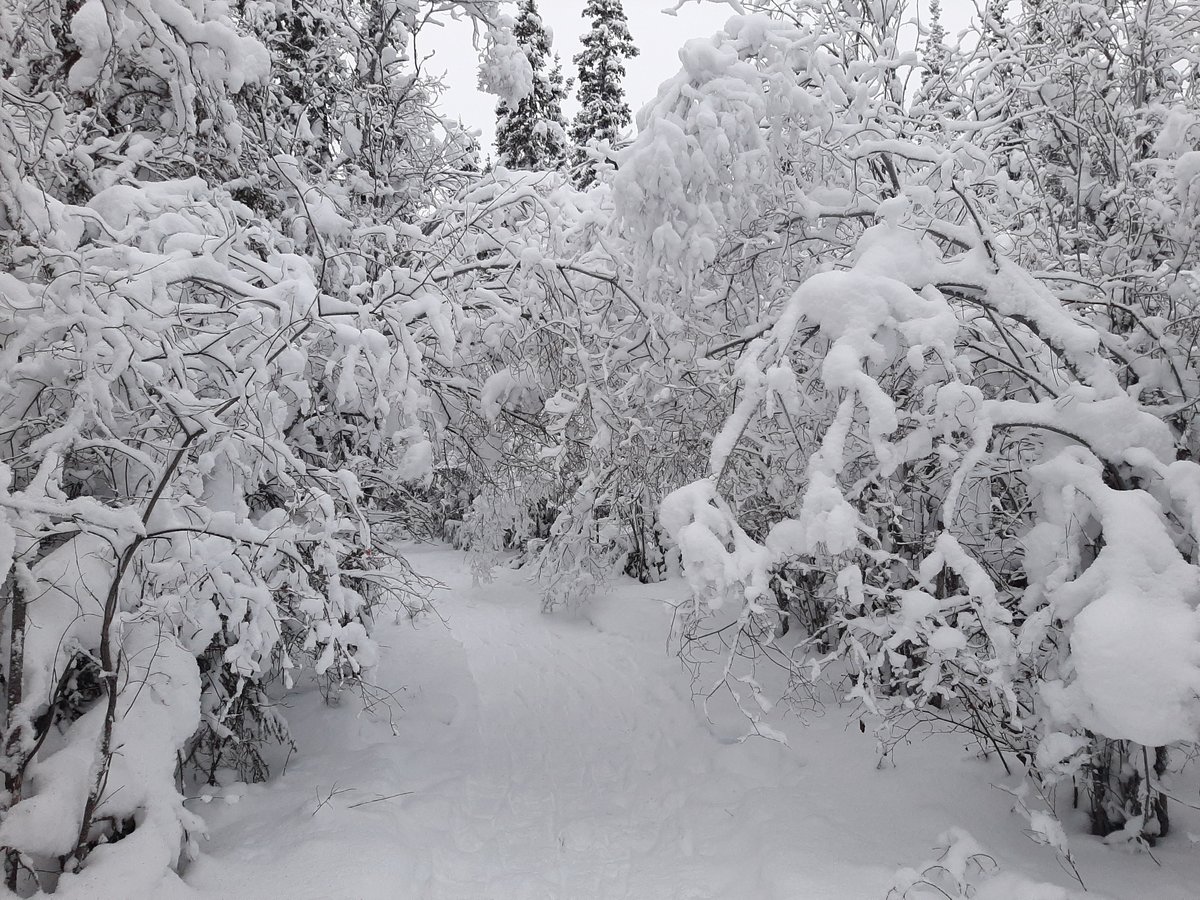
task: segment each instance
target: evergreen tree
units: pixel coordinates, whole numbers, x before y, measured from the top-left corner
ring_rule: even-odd
[[[929,7],[930,23],[921,46],[922,66],[924,70],[912,110],[915,117],[924,121],[927,127],[934,129],[939,127],[937,120],[949,111],[948,107],[955,103],[952,93],[947,87],[952,62],[950,49],[946,46],[946,33],[942,23],[940,0],[931,0]]]
[[[548,95],[550,102],[548,108],[548,118],[562,128],[565,136],[567,131],[565,119],[562,110],[562,102],[567,96],[573,84],[573,79],[564,77],[561,60],[556,52],[548,79],[551,90]]]
[[[554,67],[547,72],[550,51],[551,37],[543,25],[534,0],[522,0],[513,34],[527,57],[533,76],[532,90],[512,109],[502,100],[497,106],[497,138],[498,163],[510,168],[535,169],[561,168],[566,156],[567,136],[561,105],[568,88],[562,77],[561,67],[556,58]]]
[[[572,129],[572,138],[581,147],[594,140],[615,142],[621,129],[630,123],[632,117],[620,82],[626,73],[624,60],[638,56],[639,52],[633,43],[620,0],[588,0],[582,15],[591,18],[591,31],[581,39],[584,49],[573,58],[579,73],[578,97],[581,107]],[[584,161],[581,154],[582,168],[579,183],[586,185],[595,179],[594,167]]]
[[[940,0],[931,0],[929,9],[930,15],[930,25],[925,44],[924,63],[926,71],[923,81],[923,85],[932,79],[937,79],[944,74],[948,53],[945,43],[946,33],[941,20],[941,5]]]

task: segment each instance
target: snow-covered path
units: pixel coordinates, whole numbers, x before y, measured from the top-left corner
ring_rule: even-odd
[[[511,593],[470,592],[451,616],[450,631],[464,649],[479,702],[478,735],[461,805],[455,812],[455,844],[435,851],[434,869],[442,873],[447,892],[469,896],[486,886],[505,896],[562,896],[569,888],[587,896],[627,896],[636,860],[661,849],[674,817],[669,797],[648,797],[642,791],[661,760],[678,757],[680,742],[666,721],[647,719],[645,694],[656,685],[630,652],[629,640],[577,626],[573,641],[563,641],[530,603],[513,603]]]
[[[938,743],[938,752],[908,751],[897,769],[875,769],[873,741],[835,708],[808,728],[793,719],[775,723],[792,735],[793,750],[760,740],[738,743],[738,720],[708,722],[690,701],[690,682],[668,646],[669,609],[656,599],[677,599],[682,587],[624,585],[591,607],[586,619],[544,615],[524,573],[501,569],[492,585],[473,585],[460,552],[428,546],[414,551],[413,566],[447,585],[437,600],[442,621],[401,622],[380,631],[386,653],[376,681],[397,694],[403,709],[362,712],[357,700],[324,709],[314,689],[297,698],[289,715],[300,751],[278,780],[232,791],[238,803],[194,804],[209,820],[213,837],[186,880],[207,896],[234,898],[426,898],[440,900],[506,900],[510,898],[797,898],[801,900],[883,898],[895,869],[928,857],[939,832],[958,823],[1035,876],[1067,884],[1050,853],[1029,843],[989,781],[1001,778],[950,738]],[[1152,893],[1127,894],[1111,880],[1102,887],[1113,896],[1189,897],[1188,889],[1160,875]],[[1153,885],[1153,863],[1122,858],[1119,877],[1130,885]],[[1084,858],[1103,861],[1104,849],[1085,847]]]

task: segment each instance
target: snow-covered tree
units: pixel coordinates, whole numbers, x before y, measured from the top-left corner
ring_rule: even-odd
[[[358,681],[375,663],[370,607],[389,598],[405,603],[412,581],[386,541],[387,519],[407,500],[405,484],[431,475],[430,359],[449,357],[455,342],[450,296],[436,287],[457,243],[431,214],[464,184],[462,131],[433,113],[431,87],[405,68],[404,48],[425,12],[412,5],[316,5],[296,21],[261,5],[234,19],[224,6],[153,0],[132,17],[103,0],[6,6],[0,34],[0,305],[0,381],[0,571],[4,576],[5,717],[0,835],[9,887],[24,892],[53,884],[75,896],[155,896],[182,853],[195,854],[204,823],[184,807],[177,777],[262,774],[254,742],[287,734],[266,698],[305,672],[333,688]],[[524,73],[506,48],[512,38],[490,3],[463,4],[491,30],[485,77],[519,95]],[[297,77],[310,63],[327,75],[314,85]]]
[[[575,182],[585,187],[595,179],[594,164],[589,161],[584,148],[594,141],[615,145],[623,128],[630,124],[631,118],[622,83],[625,73],[625,61],[640,54],[630,35],[621,0],[588,0],[582,15],[591,20],[590,29],[581,39],[583,49],[573,58],[578,72],[577,98],[581,107],[571,128],[571,136],[580,150],[578,162],[580,169]]]
[[[920,93],[921,99],[928,102],[931,95],[936,98],[931,104],[938,107],[944,99],[939,92],[939,84],[946,76],[950,53],[946,43],[946,34],[942,21],[942,12],[940,0],[931,0],[929,7],[929,24],[921,48],[921,57],[922,69]]]
[[[1096,827],[1150,840],[1166,830],[1165,802],[1156,789],[1168,743],[1196,741],[1195,675],[1195,544],[1191,492],[1191,413],[1197,386],[1192,343],[1155,304],[1128,303],[1092,272],[1118,251],[1062,255],[1039,236],[1064,224],[1045,212],[1019,219],[1009,162],[988,144],[1022,96],[977,107],[961,102],[910,117],[898,103],[894,75],[903,54],[894,38],[898,4],[814,4],[796,21],[735,18],[719,36],[684,49],[684,70],[640,117],[642,130],[616,175],[617,206],[640,278],[696,330],[725,322],[709,340],[734,359],[706,370],[734,406],[711,446],[708,476],[668,496],[661,511],[697,597],[697,611],[730,617],[721,637],[773,644],[775,607],[782,596],[804,601],[812,642],[794,651],[799,675],[837,658],[855,696],[886,719],[918,710],[976,733],[986,748],[1029,772],[1046,791],[1067,771],[1125,772],[1123,787],[1088,781],[1091,803],[1107,812]],[[1138,271],[1175,285],[1164,296],[1188,296],[1173,267],[1197,252],[1174,223],[1192,220],[1194,166],[1178,142],[1143,171],[1156,214],[1136,234],[1172,250]],[[983,48],[980,74],[1012,60],[1015,50]],[[950,76],[947,93],[968,98],[976,85]],[[1182,48],[1161,57],[1178,72],[1188,67]],[[1017,65],[995,91],[1025,82]],[[1012,24],[992,23],[998,41]]]
[[[518,16],[512,33],[521,51],[527,60],[531,76],[530,89],[515,104],[503,98],[497,106],[497,162],[508,168],[545,170],[560,168],[567,158],[568,140],[561,104],[569,91],[556,59],[551,67],[551,35],[542,22],[535,0],[521,0]]]

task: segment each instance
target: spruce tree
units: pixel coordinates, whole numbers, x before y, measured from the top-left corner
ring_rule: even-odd
[[[954,104],[953,92],[948,87],[951,64],[951,53],[946,44],[946,33],[942,23],[940,0],[930,0],[929,8],[930,20],[927,32],[921,46],[922,68],[921,82],[912,109],[914,115],[923,121],[926,127],[935,130],[939,129],[938,119],[951,111],[948,107]]]
[[[568,89],[562,78],[561,68],[556,58],[554,68],[548,69],[551,39],[542,22],[534,0],[522,0],[513,33],[529,61],[533,76],[532,90],[513,110],[503,101],[497,105],[497,162],[505,167],[527,169],[551,169],[561,167],[565,161],[567,145],[566,125],[560,108]]]
[[[573,84],[573,79],[564,77],[561,60],[557,52],[553,59],[553,65],[549,72],[548,81],[549,89],[547,93],[548,103],[546,111],[546,119],[555,126],[556,134],[561,134],[561,140],[558,145],[559,162],[565,161],[570,141],[568,136],[566,122],[562,109],[562,103],[566,98]]]
[[[948,52],[945,44],[946,34],[941,18],[941,5],[940,0],[931,0],[929,8],[930,16],[930,25],[925,44],[924,66],[926,71],[923,81],[940,77],[944,74]]]
[[[582,38],[583,50],[573,58],[579,73],[577,96],[581,107],[572,129],[572,137],[580,148],[594,140],[616,142],[621,128],[630,124],[631,116],[620,81],[626,73],[624,60],[636,57],[639,53],[628,30],[626,17],[620,0],[588,0],[582,15],[591,19],[591,30]],[[584,186],[595,179],[594,167],[587,162],[581,151],[579,183]]]

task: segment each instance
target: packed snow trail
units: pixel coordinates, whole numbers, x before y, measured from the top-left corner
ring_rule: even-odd
[[[623,582],[580,617],[542,614],[536,591],[523,572],[500,568],[492,584],[473,584],[462,552],[421,546],[411,556],[415,569],[444,583],[436,599],[440,616],[382,627],[384,659],[374,681],[397,692],[400,709],[348,699],[336,708],[324,708],[314,687],[294,700],[288,715],[299,749],[282,775],[266,785],[236,788],[210,803],[192,803],[209,821],[212,837],[186,879],[203,894],[226,898],[484,900],[567,898],[883,900],[896,869],[929,857],[938,833],[958,823],[1041,878],[1067,885],[1050,852],[1028,843],[1000,793],[986,784],[1000,777],[951,737],[906,752],[897,768],[876,769],[874,741],[835,705],[808,727],[794,720],[773,721],[791,734],[793,750],[762,740],[738,742],[746,724],[734,716],[709,722],[691,699],[692,686],[669,645],[670,608],[683,594],[679,581],[652,587]],[[1189,897],[1193,894],[1144,860],[1121,856],[1103,890],[1113,896]],[[1171,861],[1181,878],[1190,870],[1181,855]],[[1151,889],[1151,893],[1122,893],[1121,883]]]

